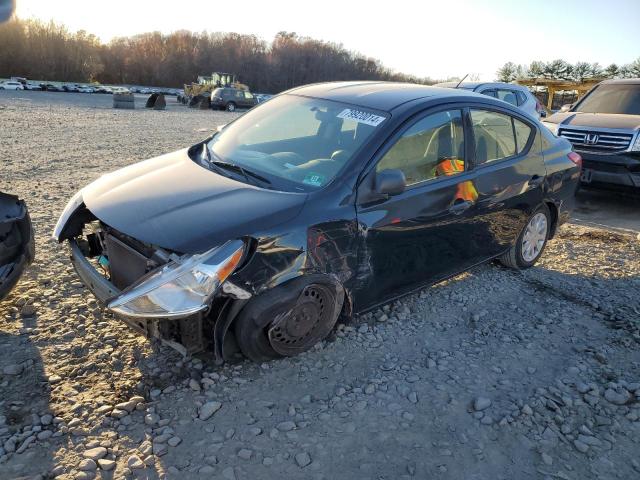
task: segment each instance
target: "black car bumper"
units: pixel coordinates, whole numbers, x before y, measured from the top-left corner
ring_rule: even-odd
[[[636,189],[640,189],[640,153],[624,153],[609,155],[599,155],[588,152],[578,151],[583,159],[583,168],[581,178],[581,185],[591,185],[595,186],[602,185]]]
[[[31,220],[25,203],[12,195],[0,193],[0,300],[6,296],[16,284],[26,268],[33,260],[35,252],[35,242]]]

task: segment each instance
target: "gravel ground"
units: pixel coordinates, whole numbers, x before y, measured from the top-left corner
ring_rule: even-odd
[[[0,310],[0,478],[164,478],[461,479],[640,479],[640,243],[636,235],[573,225],[563,227],[537,266],[521,274],[488,264],[340,326],[332,338],[300,357],[258,365],[242,361],[216,368],[209,356],[185,359],[172,350],[148,343],[105,314],[76,278],[65,251],[47,238],[60,211],[73,192],[103,173],[190,144],[232,117],[229,113],[192,111],[177,106],[166,111],[113,111],[105,104],[42,103],[0,94],[1,169],[0,189],[17,193],[28,201],[37,235],[37,259]]]

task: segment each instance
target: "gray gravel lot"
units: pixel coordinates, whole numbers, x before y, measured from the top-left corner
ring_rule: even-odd
[[[0,306],[0,478],[202,478],[241,479],[261,478],[364,479],[640,479],[640,242],[636,235],[577,225],[563,227],[537,266],[523,273],[488,264],[339,326],[332,338],[300,357],[258,365],[242,361],[216,368],[208,355],[185,360],[172,350],[148,343],[102,311],[74,274],[65,250],[49,241],[49,234],[65,202],[79,188],[108,171],[191,144],[231,118],[233,113],[189,110],[168,100],[168,111],[111,110],[109,96],[35,92],[0,92],[0,190],[15,192],[28,201],[37,235],[37,259],[13,293]]]

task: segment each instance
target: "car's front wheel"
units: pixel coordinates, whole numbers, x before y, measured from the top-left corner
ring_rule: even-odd
[[[334,326],[340,314],[344,300],[344,289],[334,281],[321,275],[312,275],[296,279],[266,292],[252,299],[248,305],[241,311],[235,325],[236,340],[243,354],[254,362],[262,362],[285,356],[293,356],[308,350],[327,336]]]
[[[498,260],[505,266],[516,269],[524,269],[533,266],[541,256],[547,243],[551,229],[551,217],[549,209],[546,205],[541,205],[531,215],[525,227],[520,234],[516,242],[509,251],[502,255]]]
[[[234,112],[236,110],[236,106],[234,102],[229,102],[226,107],[226,110],[230,112]]]

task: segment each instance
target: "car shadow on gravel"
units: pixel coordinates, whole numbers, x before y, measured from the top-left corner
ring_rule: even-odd
[[[50,386],[39,350],[34,344],[28,333],[12,334],[0,329],[0,478],[14,478],[26,475],[31,476],[40,474],[46,476],[53,466],[50,445],[55,442],[60,435],[54,436],[56,431],[54,415],[50,413]]]

